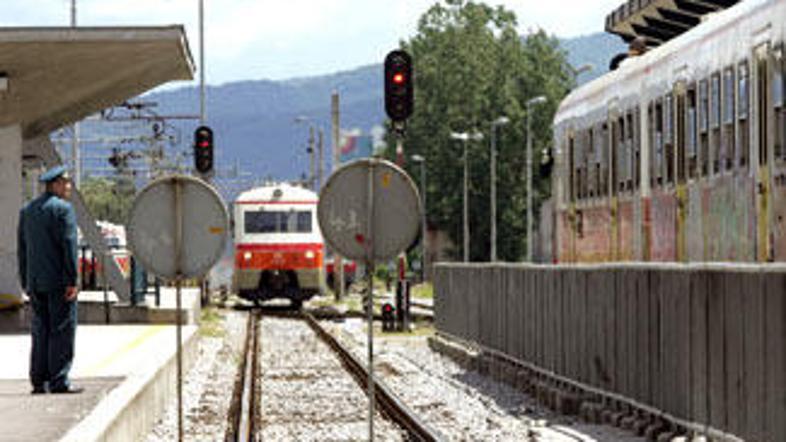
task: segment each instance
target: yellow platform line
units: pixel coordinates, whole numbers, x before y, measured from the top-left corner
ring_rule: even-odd
[[[94,377],[98,375],[105,369],[114,363],[118,359],[124,356],[140,346],[146,341],[166,328],[166,325],[156,325],[150,327],[131,341],[108,356],[98,363],[86,370],[84,374],[85,377]]]

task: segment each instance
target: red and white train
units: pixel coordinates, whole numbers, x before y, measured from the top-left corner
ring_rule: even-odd
[[[233,290],[240,296],[257,304],[263,301],[276,298],[289,299],[295,307],[299,308],[303,301],[321,292],[324,286],[324,244],[317,220],[317,209],[318,197],[316,193],[305,188],[282,183],[276,183],[254,188],[240,194],[234,202],[234,259]]]

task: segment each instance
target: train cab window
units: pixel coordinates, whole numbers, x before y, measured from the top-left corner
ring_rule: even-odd
[[[310,233],[312,230],[312,211],[271,211],[261,210],[259,211],[248,211],[244,213],[244,220],[245,232],[250,234],[263,233]]]
[[[739,165],[741,169],[747,169],[750,143],[750,125],[749,121],[750,107],[750,91],[749,70],[747,62],[742,62],[738,68],[738,105],[737,109],[738,125],[738,139],[737,143],[739,155]],[[759,159],[766,161],[767,154],[762,154]]]
[[[723,97],[723,128],[721,156],[721,162],[726,170],[732,169],[734,160],[736,158],[735,145],[734,117],[735,115],[735,72],[733,68],[727,68],[724,72],[724,86],[722,91]]]
[[[774,155],[777,161],[782,161],[786,160],[786,112],[784,109],[784,73],[783,46],[779,45],[773,52],[772,74],[772,95],[771,99],[773,104],[775,123],[773,128],[774,132]]]
[[[698,121],[697,110],[697,95],[694,87],[687,92],[687,113],[685,122],[687,126],[685,131],[686,141],[684,145],[686,150],[687,172],[688,178],[693,179],[697,178],[699,169],[698,154],[697,125]]]
[[[707,176],[709,172],[709,113],[710,109],[709,104],[709,86],[706,79],[699,82],[699,96],[698,117],[699,139],[699,154],[700,168],[699,172],[701,176]]]
[[[664,100],[663,109],[663,134],[664,154],[665,184],[672,184],[674,181],[674,169],[675,163],[674,140],[674,119],[673,98],[671,94],[667,94]]]
[[[711,78],[711,107],[710,118],[712,153],[712,170],[715,175],[721,170],[721,138],[720,134],[721,116],[721,81],[719,73],[714,73]]]

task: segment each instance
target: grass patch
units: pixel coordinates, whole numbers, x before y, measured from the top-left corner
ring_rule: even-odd
[[[216,308],[211,306],[212,307],[207,307],[201,310],[199,332],[201,336],[212,337],[221,337],[225,336],[225,330],[223,326],[224,314]]]
[[[414,298],[429,299],[433,299],[434,295],[433,285],[430,283],[424,283],[413,286],[411,290],[411,296]]]

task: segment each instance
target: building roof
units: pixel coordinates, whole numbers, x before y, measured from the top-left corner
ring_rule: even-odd
[[[21,123],[24,138],[40,136],[106,108],[122,102],[172,80],[189,80],[193,78],[194,64],[182,25],[162,27],[50,28],[0,28],[0,127]],[[4,88],[2,78],[3,74],[7,80]]]
[[[620,36],[628,42],[639,36],[645,37],[649,46],[656,46],[666,42],[684,33],[700,23],[704,15],[723,10],[737,4],[741,0],[627,0],[606,17],[606,31]]]

